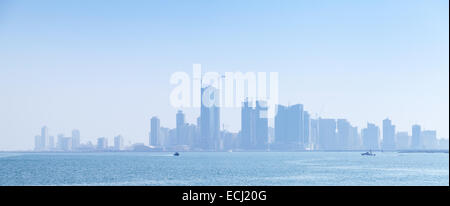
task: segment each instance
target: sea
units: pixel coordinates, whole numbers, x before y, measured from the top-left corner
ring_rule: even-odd
[[[0,185],[49,185],[76,186],[93,185],[97,186],[122,185],[155,185],[170,186],[175,185],[192,186],[196,185],[205,186],[213,185],[224,186],[282,186],[286,185],[303,186],[343,186],[348,185],[365,186],[378,185],[389,186],[412,185],[438,185],[449,186],[449,153],[415,153],[377,152],[375,156],[363,156],[358,152],[181,152],[179,156],[175,156],[170,152],[106,152],[104,153],[0,153]]]

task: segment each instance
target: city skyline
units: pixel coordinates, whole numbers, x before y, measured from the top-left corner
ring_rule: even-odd
[[[219,90],[211,86],[203,86],[201,90],[201,100],[200,115],[197,119],[197,124],[190,124],[185,121],[186,116],[181,109],[175,113],[176,127],[171,129],[160,125],[160,119],[154,115],[150,120],[147,144],[143,143],[135,143],[124,147],[122,135],[114,136],[114,146],[108,146],[108,137],[97,137],[97,144],[93,145],[90,141],[86,144],[80,144],[80,131],[76,129],[72,130],[72,137],[66,137],[62,134],[58,134],[57,143],[55,147],[53,136],[49,136],[47,126],[42,126],[40,135],[35,136],[35,146],[34,151],[129,151],[254,151],[320,151],[381,150],[387,151],[410,150],[431,150],[448,149],[448,139],[437,139],[436,130],[422,130],[421,126],[416,124],[411,126],[411,136],[408,131],[396,131],[396,127],[389,118],[384,119],[381,127],[373,123],[368,122],[367,127],[358,129],[348,119],[311,118],[308,111],[304,109],[303,104],[287,105],[276,105],[277,109],[274,121],[274,128],[269,127],[267,112],[267,103],[263,100],[250,101],[247,97],[242,103],[241,110],[241,130],[235,134],[220,127],[220,107],[215,105],[219,100]]]
[[[279,72],[279,104],[287,106],[301,103],[309,113],[302,118],[312,118],[312,127],[319,123],[318,116],[323,117],[322,124],[332,124],[331,119],[347,119],[352,127],[366,128],[368,121],[383,129],[383,119],[391,119],[396,131],[411,131],[411,125],[421,125],[421,130],[436,130],[438,138],[449,138],[449,82],[448,1],[442,0],[425,1],[415,0],[383,0],[374,2],[350,0],[339,2],[328,0],[319,2],[290,0],[280,2],[263,0],[258,2],[233,0],[225,2],[196,0],[185,2],[148,1],[136,0],[132,3],[100,0],[91,2],[43,0],[44,1],[0,1],[0,92],[2,96],[0,103],[0,150],[31,150],[35,147],[32,140],[44,124],[48,126],[56,144],[59,134],[63,133],[62,139],[69,137],[74,127],[81,131],[82,141],[88,140],[96,144],[98,136],[112,138],[119,134],[131,142],[147,142],[149,130],[149,119],[154,116],[161,117],[160,126],[175,128],[177,123],[174,114],[181,109],[185,115],[184,123],[195,125],[201,110],[194,108],[175,108],[170,105],[169,94],[174,87],[169,80],[174,72],[190,72],[193,64],[203,64],[203,72]],[[236,133],[241,127],[240,108],[221,108],[219,128]],[[345,130],[349,128],[345,121],[340,121],[338,126]],[[269,126],[274,127],[274,120],[268,120]]]

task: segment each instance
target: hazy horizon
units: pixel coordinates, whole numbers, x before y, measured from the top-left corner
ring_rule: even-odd
[[[279,102],[284,105],[301,103],[313,117],[334,118],[345,118],[360,129],[370,122],[382,127],[382,119],[390,118],[398,131],[407,131],[411,136],[411,125],[420,124],[423,130],[436,130],[438,138],[449,138],[449,20],[448,1],[357,1],[244,1],[94,1],[7,1],[0,1],[0,92],[2,96],[0,103],[0,150],[33,149],[35,135],[39,135],[41,126],[48,126],[50,136],[62,133],[69,137],[72,129],[80,129],[82,142],[100,137],[112,138],[120,133],[126,141],[148,143],[151,116],[159,116],[162,127],[175,127],[176,108],[169,106],[169,94],[174,87],[169,81],[171,74],[181,70],[192,75],[192,64],[202,64],[204,72],[268,72],[275,71],[279,73]],[[240,109],[221,109],[221,120],[227,130],[237,132],[240,128]],[[198,108],[183,109],[188,123],[195,123],[200,113]]]

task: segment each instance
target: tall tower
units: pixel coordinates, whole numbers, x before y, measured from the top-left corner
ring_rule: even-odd
[[[40,143],[40,147],[43,151],[44,150],[47,148],[48,140],[48,128],[45,126],[44,125],[41,129]]]
[[[391,120],[387,119],[386,119],[384,120],[383,121],[383,144],[382,146],[383,150],[394,150],[396,149],[395,138],[395,126],[393,125],[392,124]]]
[[[76,129],[75,128],[72,132],[72,149],[75,150],[78,148],[79,148],[80,144],[80,131]]]
[[[155,146],[159,144],[160,134],[160,121],[158,117],[152,117],[151,120],[151,129],[149,137],[149,145],[151,145]]]
[[[184,144],[186,140],[186,134],[185,127],[186,129],[185,121],[185,117],[184,113],[180,110],[179,110],[176,115],[176,140],[175,144]]]
[[[207,150],[214,150],[219,141],[220,129],[220,119],[219,96],[219,90],[211,86],[201,88],[201,96],[200,127],[200,148]]]
[[[419,149],[423,148],[421,146],[422,143],[421,138],[421,126],[419,125],[413,125],[412,128],[411,144],[411,148],[414,149]]]
[[[241,148],[246,149],[264,149],[268,142],[268,128],[267,109],[267,105],[265,101],[256,101],[255,107],[252,106],[250,101],[246,100],[243,104],[241,111]]]

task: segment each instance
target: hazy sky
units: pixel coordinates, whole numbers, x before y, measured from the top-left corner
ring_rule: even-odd
[[[201,63],[205,71],[225,72],[244,71],[279,71],[280,102],[284,104],[300,103],[315,116],[349,119],[351,123],[359,127],[365,126],[368,121],[380,126],[383,119],[389,116],[400,131],[411,131],[411,124],[418,123],[425,129],[435,129],[440,138],[449,136],[449,1],[443,0],[314,1],[243,1],[239,0],[205,1],[79,1],[42,1],[0,0],[0,150],[33,149],[35,137],[43,125],[48,126],[50,135],[61,133],[69,136],[72,129],[79,128],[83,140],[94,140],[102,135],[110,138],[121,133],[127,141],[147,143],[150,117],[156,115],[160,117],[162,126],[174,127],[176,109],[169,106],[169,95],[174,86],[169,83],[170,74],[177,71],[191,72],[193,63]],[[240,130],[240,110],[222,110],[222,119],[227,129],[234,131]],[[195,109],[185,110],[188,122],[194,122],[200,112]]]

